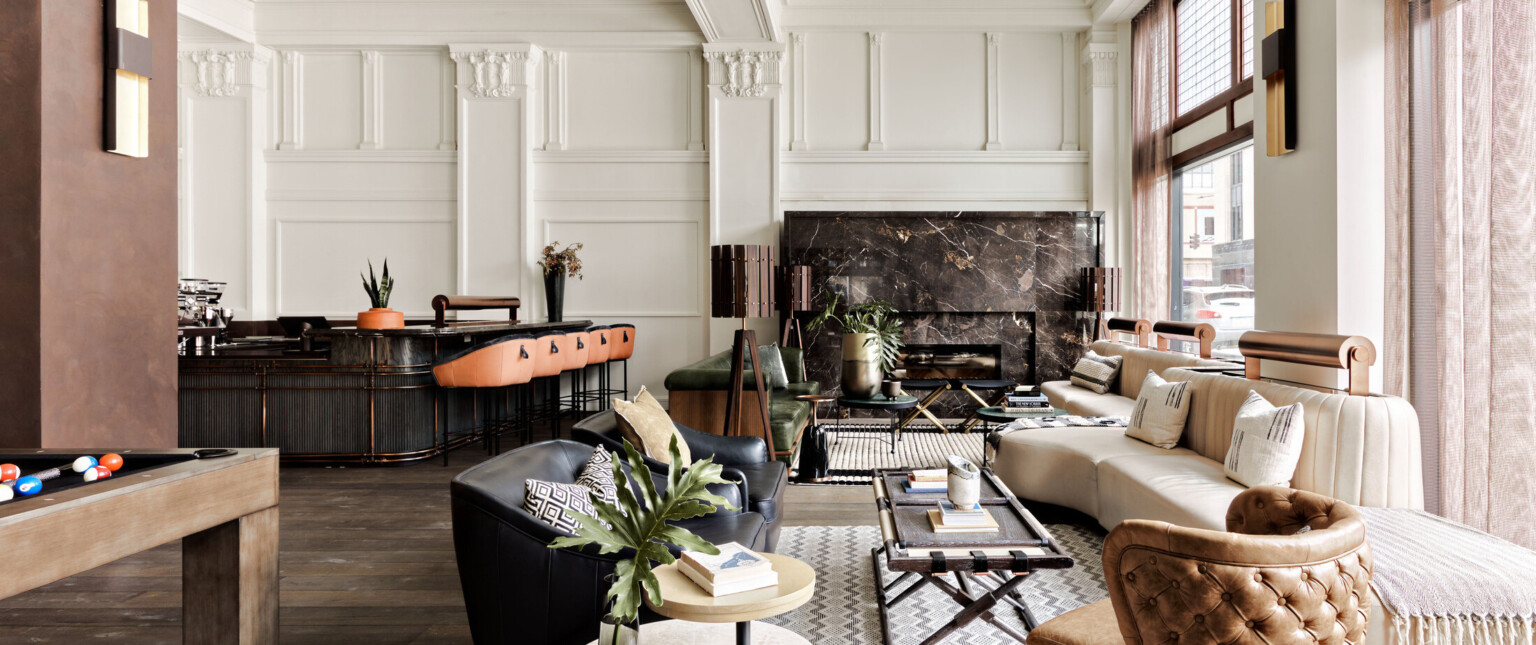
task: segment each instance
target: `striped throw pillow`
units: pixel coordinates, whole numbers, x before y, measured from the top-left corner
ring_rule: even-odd
[[[1123,356],[1101,356],[1090,350],[1074,367],[1070,377],[1071,384],[1101,394],[1107,393],[1113,385],[1123,360]]]
[[[1148,370],[1127,428],[1126,435],[1164,449],[1175,449],[1183,431],[1191,402],[1190,381],[1171,383],[1160,377],[1153,370]]]
[[[1281,407],[1275,407],[1255,391],[1251,392],[1237,413],[1232,440],[1224,465],[1224,471],[1227,477],[1248,487],[1267,485],[1289,487],[1302,453],[1304,429],[1303,406],[1299,403]]]

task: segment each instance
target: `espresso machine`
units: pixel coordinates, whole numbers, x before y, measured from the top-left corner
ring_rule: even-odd
[[[233,309],[220,306],[219,302],[226,287],[226,283],[196,278],[178,279],[178,325],[179,349],[184,353],[188,348],[198,350],[216,347],[224,336],[225,329],[233,318]]]

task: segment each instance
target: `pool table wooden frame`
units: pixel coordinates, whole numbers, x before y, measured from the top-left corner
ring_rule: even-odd
[[[0,570],[0,598],[5,598],[182,538],[183,643],[272,644],[278,641],[279,605],[278,568],[278,449],[239,449],[236,455],[206,460],[193,459],[49,494],[46,488],[34,498],[0,504],[0,544],[6,545],[7,555]],[[84,449],[4,450],[2,454],[60,455],[60,464],[76,456],[119,452],[131,465],[134,452],[160,455],[193,453],[193,449],[139,450]]]

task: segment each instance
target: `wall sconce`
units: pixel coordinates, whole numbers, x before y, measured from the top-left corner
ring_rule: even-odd
[[[1296,14],[1298,2],[1291,0],[1273,0],[1265,4],[1266,35],[1262,42],[1262,74],[1266,87],[1266,154],[1271,157],[1278,156],[1294,151],[1297,141],[1298,111],[1295,75],[1297,66],[1296,35]]]
[[[147,157],[149,150],[148,120],[149,104],[149,82],[153,75],[153,54],[148,32],[149,0],[105,0],[105,82],[104,147],[106,151],[132,157]]]

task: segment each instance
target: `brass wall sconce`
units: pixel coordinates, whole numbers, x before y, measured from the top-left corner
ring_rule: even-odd
[[[105,56],[104,147],[107,152],[133,157],[147,157],[149,152],[149,82],[153,75],[153,52],[148,30],[149,0],[105,0]]]
[[[1265,5],[1266,34],[1262,42],[1262,76],[1265,80],[1266,98],[1266,156],[1281,156],[1296,149],[1298,130],[1298,113],[1296,75],[1297,62],[1296,39],[1296,14],[1298,2],[1291,0],[1272,0]]]

